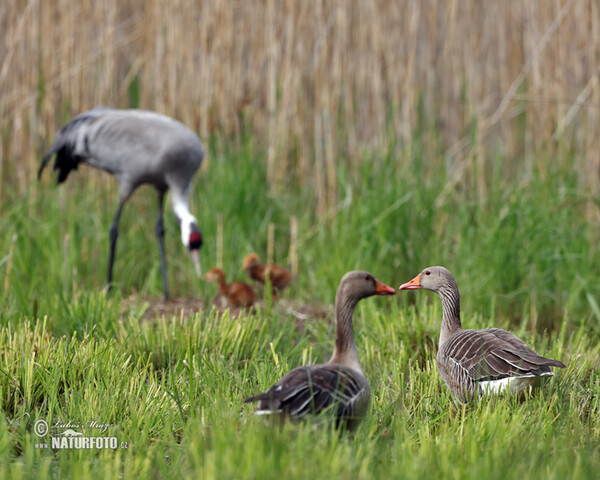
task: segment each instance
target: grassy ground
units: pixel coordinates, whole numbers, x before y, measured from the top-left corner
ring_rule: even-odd
[[[600,288],[599,228],[595,211],[599,200],[584,193],[568,158],[558,158],[545,172],[505,172],[500,160],[490,168],[484,192],[466,179],[446,194],[444,187],[451,174],[441,162],[426,162],[416,149],[412,157],[374,156],[356,168],[339,167],[339,206],[325,219],[315,218],[313,191],[291,181],[284,193],[274,196],[265,188],[264,160],[243,145],[234,151],[211,155],[209,167],[196,180],[193,203],[207,242],[201,254],[205,270],[216,262],[215,234],[219,212],[224,218],[223,264],[232,278],[244,278],[239,266],[245,253],[253,251],[266,256],[268,223],[275,225],[275,261],[286,263],[291,215],[298,217],[300,274],[283,299],[309,305],[330,305],[342,273],[355,268],[368,269],[381,281],[397,287],[428,265],[443,264],[453,271],[461,288],[464,326],[509,328],[543,354],[562,360],[569,365],[534,396],[521,403],[512,398],[486,399],[465,407],[457,406],[442,386],[434,362],[442,306],[433,294],[402,292],[394,298],[372,298],[360,303],[355,322],[361,358],[374,392],[369,415],[353,436],[340,436],[325,425],[304,424],[275,429],[264,424],[241,399],[269,386],[294,365],[325,360],[330,353],[329,321],[314,316],[301,325],[281,305],[269,306],[254,315],[235,318],[213,312],[148,314],[151,303],[161,295],[160,265],[153,230],[156,201],[150,189],[138,192],[124,211],[117,255],[115,295],[107,299],[101,290],[105,279],[108,227],[116,206],[116,188],[109,178],[104,184],[87,180],[104,174],[83,167],[61,188],[46,181],[0,207],[0,478],[157,478],[162,476],[196,478],[595,478],[600,468],[599,292]],[[53,450],[36,448],[35,421],[42,419],[50,423],[108,423],[107,434],[118,438],[117,450]],[[216,286],[197,280],[180,242],[177,224],[169,212],[166,228],[170,288],[175,296],[210,304]],[[84,425],[85,435],[98,435],[99,429]]]

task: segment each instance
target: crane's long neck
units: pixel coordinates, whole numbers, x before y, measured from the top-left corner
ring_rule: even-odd
[[[445,284],[437,290],[437,292],[442,302],[443,316],[440,334],[439,346],[440,346],[458,331],[462,329],[460,317],[460,297],[458,288],[456,284]]]
[[[362,372],[357,349],[353,333],[353,312],[359,300],[351,297],[345,297],[338,292],[336,296],[335,311],[335,319],[336,339],[334,352],[329,362],[332,363],[341,364]]]
[[[197,226],[197,220],[194,215],[191,214],[187,197],[173,192],[172,200],[173,202],[173,209],[175,214],[179,220],[180,224],[182,242],[187,248],[189,245],[189,241],[193,226]]]

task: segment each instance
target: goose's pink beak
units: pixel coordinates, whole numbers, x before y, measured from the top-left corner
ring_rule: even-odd
[[[401,285],[398,290],[403,290],[420,289],[422,288],[420,282],[420,274],[414,278],[410,281]]]
[[[392,288],[376,280],[376,295],[394,295],[396,291]]]

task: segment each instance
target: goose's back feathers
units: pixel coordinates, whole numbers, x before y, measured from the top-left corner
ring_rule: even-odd
[[[264,393],[247,398],[244,402],[259,402],[257,414],[283,414],[294,420],[298,420],[310,414],[317,415],[330,408],[336,419],[338,425],[343,421],[348,428],[353,428],[353,423],[359,421],[367,412],[370,396],[370,389],[368,381],[362,372],[345,366],[328,363],[324,364],[299,367],[289,372],[276,384]]]

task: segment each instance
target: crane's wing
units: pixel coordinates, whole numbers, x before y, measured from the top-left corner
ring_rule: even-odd
[[[97,107],[93,109],[75,116],[60,130],[54,142],[47,153],[44,157],[38,171],[38,179],[40,178],[44,169],[56,153],[54,169],[59,171],[57,182],[62,183],[67,177],[71,170],[75,170],[80,162],[84,160],[83,150],[78,150],[78,142],[82,127],[83,127],[110,109],[107,107]]]

